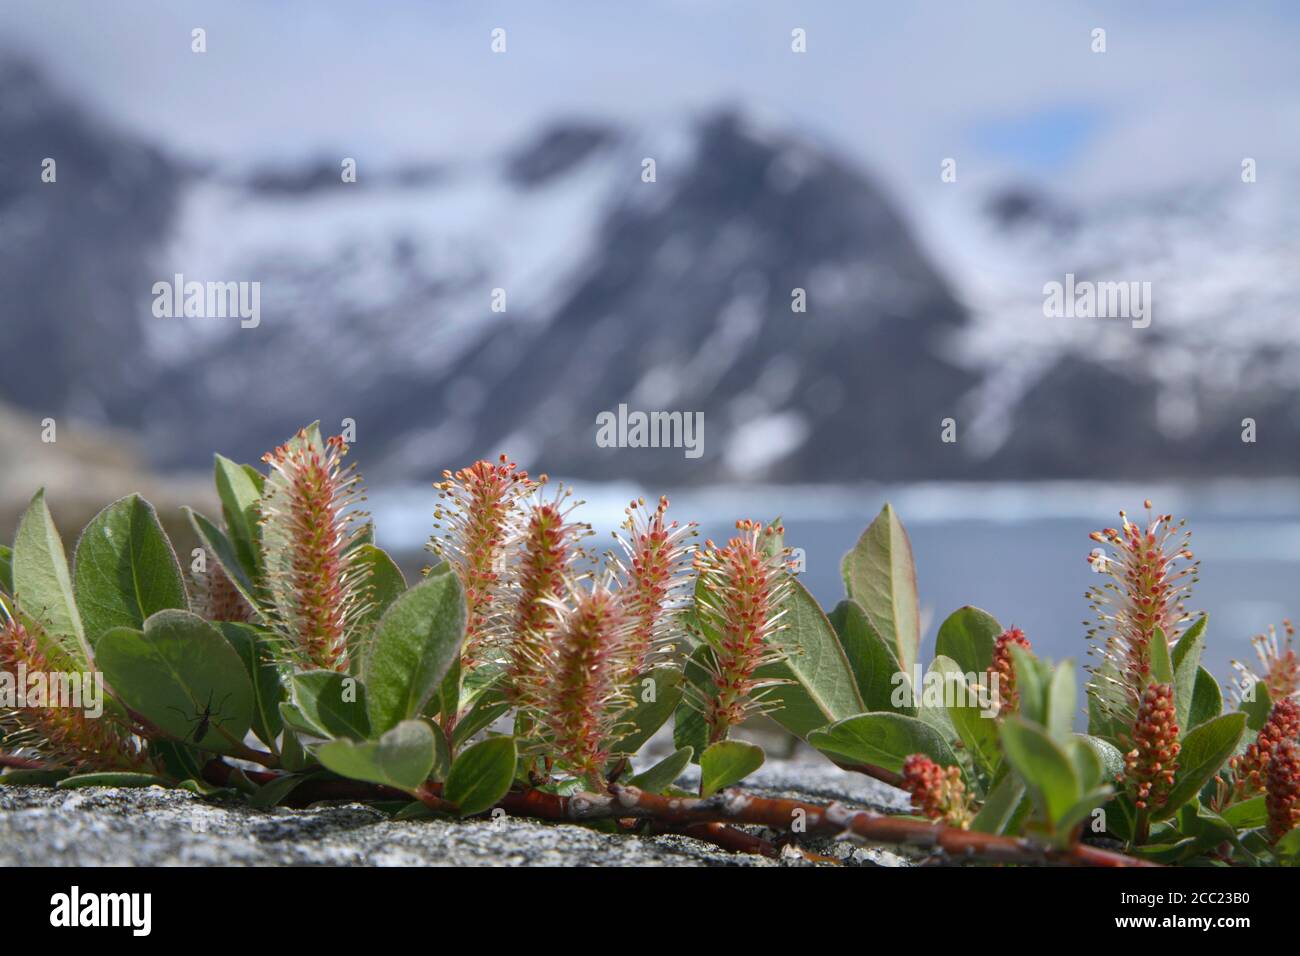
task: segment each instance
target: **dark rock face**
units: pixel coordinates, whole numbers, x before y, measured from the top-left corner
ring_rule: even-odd
[[[925,474],[941,467],[938,443],[915,440],[938,430],[933,408],[953,405],[972,379],[937,356],[941,335],[961,321],[961,310],[909,237],[903,223],[874,188],[855,171],[790,141],[765,142],[747,133],[737,117],[722,114],[701,126],[694,162],[632,189],[665,190],[671,198],[648,207],[632,200],[613,209],[602,226],[599,257],[548,322],[520,320],[498,326],[459,366],[457,377],[500,384],[459,450],[461,456],[508,447],[510,435],[526,435],[535,449],[533,467],[606,479],[628,474],[674,482],[731,478],[848,480],[870,474],[885,478]],[[691,460],[680,449],[596,447],[597,415],[624,402],[630,410],[704,412],[704,454]],[[454,407],[453,382],[429,392],[435,407]],[[900,369],[907,369],[907,402],[895,393]],[[796,288],[806,293],[807,312],[791,309]],[[776,442],[797,440],[797,453],[781,454]],[[770,437],[750,423],[770,420]]]
[[[615,138],[611,130],[603,127],[577,123],[558,125],[546,130],[540,138],[508,158],[505,169],[506,175],[510,181],[525,187],[536,186],[567,172],[587,158],[596,150],[612,143]]]
[[[92,419],[131,427],[139,424],[144,393],[139,357],[143,333],[136,315],[153,279],[147,258],[163,241],[184,173],[157,150],[102,127],[51,88],[29,63],[0,57],[0,233],[0,303],[5,370],[0,379],[0,395],[47,414],[72,412]],[[54,159],[55,182],[42,182],[43,161]]]

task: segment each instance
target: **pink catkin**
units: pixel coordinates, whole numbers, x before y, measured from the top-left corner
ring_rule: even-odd
[[[1133,733],[1135,747],[1125,756],[1125,766],[1122,781],[1134,798],[1135,806],[1140,810],[1163,807],[1173,783],[1178,766],[1177,759],[1181,749],[1172,686],[1168,684],[1149,684],[1143,692]]]
[[[78,772],[111,771],[115,770],[149,772],[153,770],[149,760],[124,727],[107,711],[97,718],[90,717],[84,709],[71,707],[29,706],[6,715],[4,723],[24,745],[33,747],[44,761]],[[57,670],[42,650],[34,634],[22,621],[6,612],[0,631],[0,669],[16,675],[21,665],[28,673],[55,674]]]
[[[655,664],[657,653],[675,637],[682,593],[689,581],[690,560],[693,548],[688,542],[695,532],[694,522],[683,526],[665,518],[670,501],[662,496],[653,511],[648,509],[643,499],[634,500],[625,511],[626,517],[623,527],[628,536],[618,538],[627,562],[621,568],[625,577],[624,600],[630,621],[628,660],[631,678]]]
[[[1016,686],[1014,662],[1011,651],[1012,647],[1019,647],[1027,651],[1033,650],[1031,644],[1020,628],[1011,628],[1002,633],[995,641],[993,659],[987,673],[997,677],[996,691],[1000,714],[1013,712],[1018,708],[1019,696]]]
[[[294,440],[263,457],[272,470],[263,504],[263,538],[269,584],[276,610],[277,623],[292,657],[307,666],[346,672],[349,665],[348,637],[352,626],[365,608],[365,573],[352,548],[361,532],[358,513],[352,507],[359,497],[360,478],[340,462],[348,449],[340,437],[330,438],[323,448],[311,441],[306,431],[300,431]]]
[[[1184,602],[1197,576],[1198,565],[1187,546],[1190,535],[1183,522],[1175,524],[1171,514],[1153,514],[1148,500],[1146,526],[1132,522],[1121,512],[1122,526],[1092,533],[1092,540],[1111,547],[1110,553],[1099,547],[1088,556],[1089,563],[1108,580],[1088,591],[1097,623],[1089,630],[1089,638],[1097,642],[1101,663],[1094,668],[1089,690],[1107,710],[1132,719],[1150,676],[1149,646],[1158,628],[1171,647],[1181,635],[1180,626],[1189,618]]]
[[[955,767],[942,767],[923,754],[912,754],[905,759],[903,767],[903,788],[911,794],[913,808],[919,813],[932,820],[941,820],[949,826],[968,828],[973,818],[959,769]]]
[[[441,501],[435,515],[438,530],[430,544],[431,550],[448,563],[462,584],[467,608],[466,634],[462,647],[462,666],[467,672],[485,662],[485,652],[493,635],[492,626],[506,552],[518,530],[518,505],[520,498],[536,487],[525,473],[503,455],[495,462],[482,460],[456,472],[444,471],[444,480],[436,486],[441,492]]]
[[[575,505],[565,503],[569,495],[561,488],[549,499],[529,505],[521,542],[512,571],[513,588],[511,598],[513,602],[507,646],[509,680],[520,703],[526,703],[534,699],[545,678],[545,652],[560,615],[561,601],[566,597],[572,565],[579,554],[578,540],[588,532],[586,525],[567,520]]]
[[[1269,768],[1274,754],[1279,746],[1300,736],[1300,705],[1292,698],[1282,698],[1273,706],[1268,719],[1260,730],[1255,741],[1249,745],[1244,753],[1231,759],[1230,765],[1234,773],[1233,799],[1240,800],[1263,791],[1266,787]]]
[[[784,550],[769,545],[783,533],[781,528],[766,528],[759,522],[739,521],[736,526],[739,533],[721,548],[709,540],[695,558],[705,595],[704,601],[697,601],[697,614],[714,651],[715,663],[711,676],[716,689],[702,704],[711,743],[724,739],[730,730],[764,707],[762,691],[780,682],[758,675],[762,665],[783,659],[786,651],[775,642],[784,613],[782,606],[790,588]]]
[[[619,718],[629,704],[618,684],[626,651],[626,619],[617,594],[601,584],[580,593],[549,640],[545,671],[546,681],[539,696],[543,704],[537,713],[538,723],[562,766],[597,789],[604,789],[603,772],[609,756],[609,743]]]
[[[1280,743],[1274,753],[1270,763],[1266,780],[1266,807],[1268,815],[1268,829],[1271,840],[1276,842],[1300,824],[1300,745],[1290,739]]]

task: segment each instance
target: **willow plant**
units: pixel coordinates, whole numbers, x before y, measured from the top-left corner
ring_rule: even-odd
[[[726,542],[695,545],[696,525],[675,517],[666,498],[631,501],[611,551],[597,553],[573,492],[502,457],[447,471],[431,496],[433,563],[412,580],[377,544],[346,444],[311,425],[263,458],[264,470],[216,456],[217,517],[187,512],[199,545],[184,570],[152,507],[136,495],[111,503],[87,525],[69,563],[42,492],[35,494],[10,548],[0,547],[0,783],[7,785],[157,785],[246,798],[263,807],[336,799],[368,800],[403,819],[513,814],[622,832],[679,833],[739,851],[777,855],[779,846],[821,837],[903,845],[920,859],[1119,866],[1162,864],[1294,865],[1300,857],[1300,707],[1291,628],[1258,640],[1259,669],[1238,666],[1229,701],[1201,661],[1208,621],[1188,610],[1198,571],[1184,524],[1147,506],[1147,518],[1095,533],[1089,560],[1097,578],[1086,725],[1070,660],[1054,665],[1035,655],[1030,636],[975,607],[962,607],[939,624],[933,659],[922,667],[919,602],[909,537],[887,504],[842,561],[845,597],[827,612],[798,580],[780,521],[743,518]],[[895,815],[765,796],[752,787],[765,761],[756,720],[789,734],[849,773],[865,773],[904,791],[911,807]]]

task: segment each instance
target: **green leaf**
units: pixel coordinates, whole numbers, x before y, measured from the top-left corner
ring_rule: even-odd
[[[0,544],[0,591],[12,595],[14,588],[13,580],[12,549]]]
[[[1111,797],[1115,791],[1109,786],[1102,786],[1088,791],[1054,823],[1062,842],[1068,841],[1075,827],[1089,817],[1093,810],[1104,805]]]
[[[1240,710],[1248,715],[1247,725],[1250,730],[1257,732],[1263,727],[1271,713],[1272,707],[1271,695],[1264,681],[1254,681],[1249,686],[1240,704]]]
[[[281,766],[284,770],[292,772],[302,772],[313,766],[316,761],[307,753],[301,734],[291,727],[285,711],[291,709],[305,723],[299,712],[283,701],[280,705],[280,712],[285,721],[285,728],[282,738],[279,753]],[[324,736],[320,732],[307,736]]]
[[[321,738],[322,740],[329,739],[331,735],[323,728],[316,725],[294,704],[288,701],[284,701],[279,704],[279,709],[285,730],[309,737]]]
[[[160,761],[162,769],[175,780],[184,780],[190,778],[202,780],[204,767],[210,758],[209,754],[187,744],[167,739],[149,740],[148,747],[150,753]]]
[[[503,677],[484,687],[473,696],[469,708],[455,725],[452,736],[454,746],[458,748],[475,734],[486,728],[509,711],[512,706],[507,690],[507,683]]]
[[[280,706],[284,697],[284,689],[267,634],[248,624],[232,622],[220,622],[215,625],[239,655],[254,691],[254,707],[252,729],[259,739],[270,748],[275,749],[275,742],[283,727]]]
[[[996,638],[1003,632],[999,622],[984,610],[970,606],[964,606],[951,614],[940,627],[937,638],[936,655],[946,656],[956,662],[962,671],[978,674],[987,671],[992,663]]]
[[[689,747],[694,751],[696,762],[707,746],[709,731],[699,704],[717,692],[711,676],[714,659],[712,647],[704,643],[696,648],[686,660],[683,670],[683,697],[674,712],[673,742],[677,749]]]
[[[486,739],[466,749],[453,762],[443,792],[444,798],[456,806],[461,815],[466,816],[480,813],[492,807],[508,792],[513,781],[517,755],[514,737],[500,736]]]
[[[971,829],[980,832],[992,834],[1006,834],[1010,826],[1026,797],[1026,791],[1023,783],[1019,776],[1013,773],[1007,773],[989,792],[983,805],[971,823]]]
[[[769,688],[766,698],[777,705],[770,715],[789,731],[801,737],[834,721],[862,712],[866,709],[843,647],[834,629],[819,605],[799,581],[792,578],[790,593],[784,605],[786,629],[776,639],[789,650],[784,660],[764,666],[756,672],[761,678],[773,678],[787,682]]]
[[[620,724],[616,741],[609,748],[610,755],[628,755],[636,753],[653,734],[665,724],[682,699],[682,670],[672,666],[661,666],[644,673],[633,682],[631,690],[635,704]]]
[[[317,779],[326,775],[322,774],[286,774],[259,787],[249,800],[249,804],[260,809],[268,809],[277,806],[287,799],[300,784],[312,779]]]
[[[943,767],[956,766],[958,761],[950,746],[939,732],[921,719],[894,713],[866,713],[843,720],[810,735],[807,742],[841,763],[874,765],[894,772],[901,772],[904,760],[913,753],[925,754]]]
[[[1128,729],[1116,713],[1108,709],[1103,703],[1099,695],[1093,688],[1093,684],[1104,685],[1108,680],[1117,679],[1116,668],[1112,660],[1104,659],[1095,667],[1088,685],[1087,703],[1088,715],[1088,733],[1095,737],[1116,741],[1128,735]]]
[[[940,654],[933,660],[932,669],[944,676],[944,699],[947,713],[956,732],[975,763],[976,767],[986,780],[992,780],[1001,758],[997,728],[996,713],[991,700],[981,701],[980,686],[968,684],[966,673],[957,661]]]
[[[378,621],[370,647],[362,665],[362,673],[367,692],[367,706],[373,733],[380,733],[419,713],[434,694],[459,654],[466,623],[466,609],[460,583],[453,574],[438,574],[426,578],[397,599]]]
[[[1083,735],[1071,735],[1065,739],[1055,738],[1065,751],[1073,766],[1082,790],[1086,793],[1093,791],[1102,785],[1106,773],[1102,755],[1097,748],[1091,745],[1091,739]]]
[[[236,557],[249,579],[255,581],[260,577],[261,552],[259,523],[260,503],[264,482],[260,474],[217,453],[214,462],[214,480],[221,503],[223,516]]]
[[[1132,842],[1135,832],[1137,811],[1130,794],[1119,792],[1112,799],[1106,808],[1105,829],[1108,834],[1125,842]]]
[[[1048,734],[1058,741],[1065,741],[1071,736],[1076,700],[1077,699],[1074,666],[1071,661],[1067,660],[1058,664],[1052,672],[1047,691],[1047,703],[1045,724]]]
[[[473,695],[465,693],[461,661],[458,656],[452,663],[437,692],[426,706],[425,715],[436,719],[440,714],[445,720],[457,718],[467,698]]]
[[[1291,830],[1278,840],[1273,849],[1279,863],[1284,866],[1293,867],[1300,865],[1300,827]]]
[[[1113,781],[1123,773],[1125,765],[1123,753],[1111,743],[1101,738],[1086,734],[1079,734],[1075,736],[1091,747],[1099,760],[1102,768],[1102,780]]]
[[[55,786],[59,781],[67,778],[70,774],[64,770],[38,770],[16,769],[11,768],[0,774],[0,786]]]
[[[1152,814],[1152,820],[1168,819],[1185,803],[1195,797],[1201,789],[1219,770],[1227,759],[1232,755],[1246,728],[1246,715],[1238,712],[1214,718],[1194,728],[1183,738],[1178,758],[1178,767],[1173,784],[1165,805]]]
[[[1149,643],[1151,678],[1153,683],[1174,685],[1174,676],[1171,656],[1166,636],[1161,628],[1155,628],[1152,638]]]
[[[1221,817],[1236,829],[1241,830],[1252,829],[1264,826],[1268,823],[1268,814],[1265,795],[1261,794],[1247,800],[1233,804],[1222,811]]]
[[[911,677],[901,672],[893,650],[874,629],[860,606],[849,598],[838,604],[827,617],[836,632],[856,682],[866,712],[894,710],[914,716],[917,708],[908,701],[896,706],[894,702],[899,677],[908,682]]]
[[[762,766],[765,756],[760,747],[739,740],[724,740],[713,744],[704,751],[700,758],[701,774],[701,796],[706,797],[739,782]]]
[[[367,570],[362,579],[368,582],[370,606],[361,623],[375,622],[407,589],[407,583],[399,567],[387,553],[372,544],[362,544],[356,548],[356,561]]]
[[[56,785],[58,789],[77,789],[87,787],[139,788],[154,786],[170,787],[172,783],[165,778],[150,774],[129,772],[98,772],[74,775],[62,779]]]
[[[142,715],[174,739],[220,753],[236,753],[243,750],[243,741],[250,728],[254,706],[253,690],[240,657],[214,626],[187,611],[163,610],[146,620],[143,632],[126,628],[113,628],[100,637],[94,657],[110,686],[129,708]]]
[[[169,609],[188,610],[189,606],[179,563],[152,506],[137,494],[118,500],[101,511],[85,528],[74,552],[74,591],[86,632],[92,643],[104,632],[115,627],[141,628],[148,617],[159,611]]]
[[[368,739],[371,735],[371,727],[367,712],[365,687],[354,677],[332,671],[317,670],[293,674],[291,681],[293,702],[306,720],[333,738]]]
[[[1203,648],[1207,617],[1203,614],[1179,639],[1173,650],[1171,660],[1174,672],[1174,696],[1178,727],[1184,733],[1192,726],[1190,722]]]
[[[692,747],[686,747],[677,750],[650,768],[634,776],[627,781],[628,785],[653,793],[658,793],[673,785],[691,762],[694,754]]]
[[[261,602],[257,599],[257,589],[240,562],[234,547],[224,533],[206,517],[190,508],[183,508],[200,542],[206,550],[219,564],[233,585],[258,616],[264,619]]]
[[[313,752],[324,767],[347,778],[394,787],[409,792],[414,791],[429,778],[435,762],[435,746],[434,733],[428,725],[418,720],[408,720],[400,723],[383,734],[378,740],[360,741],[337,739],[317,746]]]
[[[452,759],[446,735],[438,725],[431,724],[435,746],[435,758],[433,767],[430,772],[430,777],[435,781],[444,782],[450,770]]]
[[[1195,727],[1221,714],[1223,710],[1222,694],[1218,682],[1203,665],[1197,668],[1188,721],[1188,727]]]
[[[15,539],[12,562],[13,594],[21,598],[25,609],[51,634],[58,638],[64,649],[84,669],[92,657],[76,602],[63,544],[48,508],[43,489],[36,493],[20,520]]]
[[[1000,730],[1004,751],[1009,762],[1019,775],[1054,828],[1080,799],[1083,793],[1074,764],[1061,746],[1039,726],[1013,714],[1004,719]]]
[[[1022,647],[1013,645],[1010,650],[1014,672],[1016,676],[1016,686],[1020,699],[1020,714],[1027,720],[1038,725],[1046,725],[1049,703],[1050,670],[1029,651]]]
[[[890,644],[903,671],[910,674],[917,659],[920,640],[920,618],[915,571],[910,541],[903,526],[890,505],[886,504],[878,516],[866,530],[852,550],[844,557],[841,567],[848,596],[861,606],[875,630]]]

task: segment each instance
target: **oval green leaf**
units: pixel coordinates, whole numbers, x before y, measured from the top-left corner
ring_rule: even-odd
[[[910,676],[901,672],[894,651],[871,624],[862,608],[854,600],[846,599],[838,604],[828,616],[842,646],[855,679],[865,712],[893,710],[915,716],[916,709],[908,700],[895,704],[895,693],[899,686],[899,679],[910,681]]]
[[[12,593],[21,600],[26,611],[38,620],[49,633],[55,636],[83,669],[93,657],[76,603],[65,550],[41,489],[35,494],[20,520],[15,539],[12,562]]]
[[[315,748],[315,755],[322,765],[333,772],[352,779],[394,787],[409,792],[414,791],[430,777],[435,761],[435,743],[433,730],[421,720],[402,721],[375,741],[332,740]]]
[[[356,549],[356,559],[366,570],[364,577],[367,583],[369,607],[361,623],[376,622],[383,614],[407,589],[407,584],[402,572],[396,563],[386,552],[371,544],[361,544]]]
[[[394,601],[378,622],[362,667],[362,673],[367,692],[367,708],[373,733],[381,733],[420,713],[458,657],[466,623],[465,603],[458,579],[452,573],[429,576]]]
[[[847,656],[837,634],[818,603],[798,580],[791,578],[791,589],[784,606],[786,628],[775,639],[788,650],[784,660],[758,669],[757,674],[763,678],[774,678],[785,682],[769,688],[767,696],[775,705],[771,716],[789,731],[801,737],[830,723],[866,710]]]
[[[958,761],[950,746],[937,729],[920,719],[896,713],[869,713],[854,716],[813,733],[808,738],[810,744],[841,763],[874,765],[894,772],[900,772],[907,756],[918,753],[925,754],[942,766],[955,766]]]
[[[102,635],[96,647],[95,661],[115,693],[124,703],[173,738],[201,748],[222,753],[239,753],[251,725],[254,705],[252,688],[240,657],[214,626],[187,611],[164,610],[148,618],[143,631],[117,627]]]
[[[705,749],[700,759],[701,775],[701,796],[706,797],[737,783],[761,767],[765,759],[764,751],[758,746],[738,740],[724,740],[713,744]]]
[[[453,761],[443,792],[444,798],[456,806],[461,815],[471,815],[483,812],[492,807],[508,792],[513,781],[517,757],[516,745],[513,736],[490,737],[466,749]]]
[[[294,704],[311,725],[324,731],[331,737],[364,740],[372,736],[367,710],[365,688],[357,678],[333,671],[317,670],[294,674],[291,681]]]
[[[181,572],[176,556],[152,506],[138,495],[130,495],[115,502],[99,512],[84,529],[74,552],[74,591],[86,633],[92,645],[101,633],[115,627],[142,628],[146,619],[156,612],[169,609],[188,610],[189,605]]]
[[[848,596],[861,606],[876,631],[890,644],[903,671],[910,674],[917,660],[920,641],[920,617],[915,570],[910,540],[903,525],[890,505],[886,504],[842,562],[841,568]]]
[[[1192,729],[1182,740],[1174,782],[1165,804],[1152,814],[1153,821],[1167,819],[1196,795],[1232,755],[1246,728],[1246,715],[1239,711],[1214,718]]]
[[[138,788],[153,786],[170,787],[172,782],[165,778],[150,774],[127,772],[99,772],[74,775],[62,779],[55,785],[59,789],[76,789],[88,787]]]
[[[655,667],[635,679],[629,689],[635,703],[617,729],[618,739],[608,747],[610,755],[628,755],[636,753],[653,734],[665,724],[682,699],[682,669],[671,666]]]
[[[691,762],[694,754],[693,748],[688,746],[677,750],[648,769],[634,776],[627,781],[628,785],[653,793],[659,793],[673,785]]]
[[[1075,765],[1061,746],[1039,726],[1014,715],[1004,719],[1000,732],[1003,748],[1008,761],[1021,778],[1048,820],[1054,825],[1062,820],[1084,795]]]
[[[935,654],[949,657],[959,665],[963,671],[979,674],[988,670],[992,663],[996,638],[1003,632],[998,621],[984,610],[968,605],[953,612],[939,627]]]
[[[274,749],[276,739],[284,727],[279,707],[284,698],[284,689],[272,649],[272,642],[275,638],[251,625],[233,622],[220,622],[215,625],[238,654],[254,689],[255,703],[252,728],[257,737],[270,748]]]
[[[261,556],[260,551],[259,510],[264,481],[260,474],[217,453],[214,457],[214,480],[221,503],[223,516],[232,546],[240,565],[250,580],[258,580]]]

